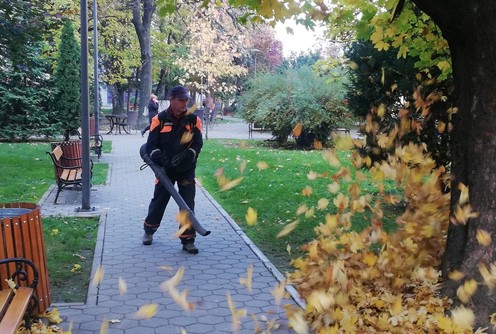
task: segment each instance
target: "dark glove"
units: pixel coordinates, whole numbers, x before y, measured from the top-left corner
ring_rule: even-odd
[[[181,166],[186,163],[190,163],[194,161],[195,155],[194,151],[191,149],[187,149],[175,155],[172,159],[172,165],[175,169]]]
[[[158,149],[156,149],[152,151],[150,155],[150,160],[151,158],[152,162],[160,166],[163,166],[163,160],[161,151]]]

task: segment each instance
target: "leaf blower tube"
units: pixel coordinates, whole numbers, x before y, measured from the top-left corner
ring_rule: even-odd
[[[181,196],[177,191],[171,181],[167,176],[162,168],[153,162],[149,156],[146,152],[146,143],[141,146],[140,151],[140,155],[146,164],[150,166],[154,173],[157,178],[172,197],[175,201],[181,210],[186,211],[189,215],[191,225],[196,232],[203,236],[208,236],[211,232],[205,229],[196,218],[192,210],[188,206],[184,200]]]

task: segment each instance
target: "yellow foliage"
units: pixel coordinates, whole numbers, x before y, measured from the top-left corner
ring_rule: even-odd
[[[305,311],[289,308],[290,321],[303,332],[307,329],[297,319],[305,318],[311,328],[318,333],[464,333],[471,322],[470,312],[462,309],[456,311],[452,317],[446,317],[445,312],[451,304],[450,300],[439,295],[439,271],[435,268],[440,264],[449,220],[449,194],[442,190],[449,177],[443,167],[438,168],[432,158],[426,155],[425,146],[411,144],[395,148],[386,161],[374,164],[369,173],[377,184],[381,199],[363,195],[357,183],[351,184],[346,195],[339,193],[341,180],[349,179],[351,172],[343,168],[330,177],[335,182],[328,186],[330,193],[338,193],[332,198],[338,214],[325,214],[325,221],[315,228],[317,238],[301,248],[307,253],[305,257],[294,260],[292,264],[295,269],[289,276],[289,281],[307,302]],[[407,204],[405,211],[397,220],[398,228],[396,232],[386,235],[382,230],[383,202],[395,205],[400,202]],[[351,230],[353,215],[357,212],[371,212],[371,225],[359,233]],[[396,182],[399,189],[403,189],[403,198],[384,194],[383,181],[388,179]],[[481,274],[489,286],[496,286],[496,264],[491,268],[480,266]],[[468,300],[476,292],[477,284],[472,280],[466,280],[460,289],[463,300]],[[333,167],[340,166],[334,151],[325,151],[323,157]],[[385,136],[383,140],[383,147],[390,147],[396,140]],[[358,168],[364,165],[364,161],[354,154],[354,165]],[[320,199],[317,205],[318,210],[325,210],[327,206]],[[310,210],[303,204],[298,211],[300,215]],[[452,278],[462,279],[459,273],[451,273]],[[464,215],[474,214],[465,208]],[[487,240],[485,234],[481,233],[481,240]],[[464,207],[469,203],[463,202]]]

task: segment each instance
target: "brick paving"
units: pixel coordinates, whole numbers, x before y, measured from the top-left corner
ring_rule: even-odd
[[[101,160],[110,164],[110,171],[106,186],[94,186],[90,193],[90,212],[80,212],[81,192],[73,190],[62,190],[58,204],[52,204],[56,191],[53,185],[39,202],[43,216],[100,216],[100,224],[93,264],[93,274],[100,265],[105,269],[104,279],[100,285],[89,287],[87,302],[80,304],[55,304],[64,320],[61,326],[66,331],[72,323],[72,334],[100,333],[101,321],[111,321],[107,334],[157,334],[180,333],[183,329],[190,334],[213,333],[232,333],[232,317],[225,293],[229,293],[237,309],[246,309],[248,315],[242,318],[240,329],[235,333],[253,333],[257,323],[249,315],[253,315],[258,319],[260,327],[264,329],[266,324],[261,318],[275,319],[281,326],[271,333],[294,333],[287,327],[287,319],[283,308],[283,304],[298,304],[296,293],[290,286],[288,291],[292,297],[283,300],[280,306],[275,305],[272,290],[284,277],[249,239],[229,216],[201,185],[197,184],[196,215],[199,221],[212,232],[208,237],[197,236],[197,244],[200,254],[194,255],[183,252],[179,241],[173,236],[177,228],[175,218],[178,208],[172,200],[167,208],[161,228],[155,235],[152,246],[145,246],[141,244],[142,225],[153,190],[154,174],[149,168],[140,171],[142,161],[139,155],[139,147],[146,141],[137,130],[128,135],[104,135],[104,139],[113,141],[112,153],[103,153]],[[171,278],[181,266],[185,268],[184,275],[178,286],[179,290],[189,290],[188,300],[194,304],[195,310],[185,311],[166,293],[160,287],[161,283]],[[248,124],[233,122],[228,124],[217,124],[208,129],[208,138],[233,138],[248,139]],[[158,304],[158,311],[152,319],[139,319],[134,315],[140,306],[151,303]],[[246,270],[252,264],[254,268],[251,292],[239,282],[240,277],[246,277]],[[127,284],[127,294],[119,294],[118,282],[121,277]],[[269,139],[271,134],[257,132],[252,135],[256,139]],[[163,270],[164,265],[172,270]]]

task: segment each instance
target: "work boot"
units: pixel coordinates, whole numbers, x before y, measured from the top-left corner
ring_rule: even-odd
[[[143,245],[151,245],[153,241],[153,234],[149,234],[145,232],[142,238],[142,241]]]
[[[194,244],[195,243],[185,243],[187,244],[183,244],[183,250],[184,250],[191,254],[198,254],[199,250],[198,249]]]

